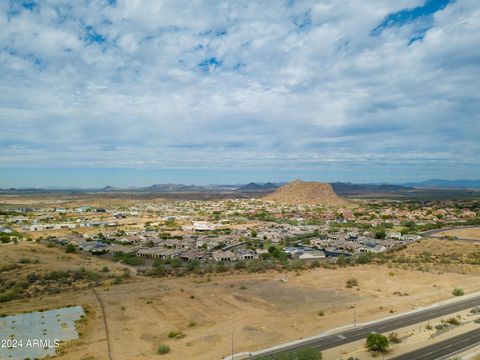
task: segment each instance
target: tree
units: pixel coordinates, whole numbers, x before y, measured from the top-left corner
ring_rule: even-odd
[[[367,348],[372,351],[386,352],[389,346],[390,346],[388,338],[386,336],[379,334],[372,333],[367,336],[366,343]]]

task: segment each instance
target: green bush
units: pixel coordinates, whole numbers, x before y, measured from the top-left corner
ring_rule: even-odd
[[[171,331],[168,335],[169,338],[172,338],[181,339],[185,337],[185,334],[183,332],[179,331]]]
[[[168,345],[162,344],[158,347],[157,352],[158,354],[162,355],[166,354],[170,352],[170,347]]]
[[[453,295],[456,296],[463,296],[464,294],[464,293],[463,289],[459,288],[454,288],[452,292]]]
[[[367,348],[372,351],[385,352],[386,352],[389,346],[390,346],[389,341],[389,339],[385,336],[380,334],[372,333],[367,336],[366,343]]]

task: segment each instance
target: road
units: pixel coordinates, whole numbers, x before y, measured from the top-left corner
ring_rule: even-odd
[[[302,342],[289,345],[276,349],[264,350],[261,354],[252,352],[248,359],[274,359],[276,355],[294,352],[307,347],[316,349],[320,351],[335,347],[366,338],[371,332],[383,333],[429,320],[474,307],[480,305],[480,296],[476,296],[471,298],[422,310],[369,324],[356,327],[346,331],[308,340]]]
[[[474,330],[454,337],[419,349],[390,359],[392,360],[438,360],[458,353],[480,343],[480,332],[479,328]]]

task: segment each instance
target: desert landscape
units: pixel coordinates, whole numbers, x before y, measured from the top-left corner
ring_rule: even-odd
[[[203,359],[220,359],[229,354],[233,334],[235,352],[252,351],[320,333],[333,328],[353,324],[352,306],[356,308],[357,322],[361,323],[424,306],[454,297],[450,292],[454,287],[461,287],[469,294],[480,290],[477,266],[446,273],[431,271],[404,270],[385,265],[361,265],[346,267],[306,269],[293,272],[266,271],[259,274],[241,272],[155,279],[131,274],[120,284],[112,284],[110,277],[124,275],[125,266],[98,258],[77,254],[66,254],[61,250],[40,244],[8,244],[0,246],[2,265],[19,264],[18,268],[3,272],[2,276],[24,278],[32,269],[39,273],[57,270],[64,271],[81,268],[102,274],[103,267],[109,267],[108,277],[96,290],[104,306],[112,357],[116,359],[152,359],[159,344],[168,344],[172,351],[165,358],[180,359],[190,358]],[[107,355],[106,334],[100,304],[91,288],[78,285],[78,289],[68,289],[58,294],[48,294],[2,304],[1,310],[4,315],[77,304],[87,309],[87,316],[79,326],[80,338],[63,346],[57,358],[68,359],[105,359]],[[436,240],[423,240],[419,246],[440,251],[450,251],[453,243]],[[355,278],[357,285],[350,288],[345,286],[350,278]],[[171,331],[183,334],[180,338],[168,338]],[[478,251],[479,245],[470,244],[472,252]]]
[[[70,1],[0,0],[0,314],[0,360],[467,360],[480,360],[480,91],[480,2],[471,0],[336,1],[328,0],[245,1],[99,0]]]

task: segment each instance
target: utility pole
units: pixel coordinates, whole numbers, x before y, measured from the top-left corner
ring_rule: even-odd
[[[354,326],[356,327],[357,320],[356,319],[356,306],[354,305],[352,306],[353,310],[354,314],[353,313],[354,317]]]
[[[234,331],[232,331],[231,344],[231,360],[235,359],[234,358]]]

